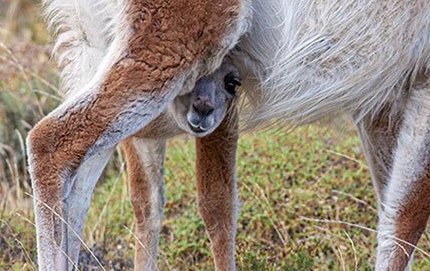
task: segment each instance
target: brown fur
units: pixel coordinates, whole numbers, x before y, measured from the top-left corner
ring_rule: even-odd
[[[402,110],[397,114],[395,118],[390,117],[390,108],[386,107],[377,116],[372,119],[369,117],[364,118],[357,126],[359,134],[365,153],[367,162],[372,166],[370,166],[374,188],[379,202],[384,201],[384,196],[383,192],[387,185],[388,180],[392,167],[393,159],[400,127],[402,122],[402,114],[404,110]]]
[[[237,117],[235,112],[231,112],[219,127],[210,135],[203,138],[196,139],[197,163],[196,163],[198,202],[199,211],[205,223],[208,234],[211,241],[213,254],[217,270],[234,270],[234,256],[235,214],[237,207],[236,196],[235,163],[238,135]]]
[[[181,0],[172,1],[160,0],[129,0],[127,16],[132,30],[125,53],[110,69],[100,86],[92,96],[79,98],[71,103],[62,105],[61,109],[43,119],[31,131],[28,138],[30,165],[36,202],[37,222],[41,232],[52,232],[52,236],[38,234],[38,243],[53,245],[51,240],[61,241],[60,222],[52,213],[51,208],[58,210],[61,215],[65,187],[63,181],[75,173],[89,149],[93,147],[102,134],[118,120],[124,112],[124,108],[134,101],[143,98],[158,101],[162,106],[163,100],[176,78],[191,71],[197,66],[214,57],[225,49],[222,44],[231,24],[236,23],[242,2],[241,0],[225,0],[217,1],[201,0],[197,1]],[[41,257],[48,258],[46,262],[52,261],[56,252],[48,252]],[[199,73],[209,72],[204,70]],[[64,268],[68,268],[66,263]]]
[[[148,184],[148,180],[143,166],[140,161],[141,160],[138,153],[134,145],[131,141],[133,139],[128,139],[121,143],[122,148],[126,155],[126,159],[128,176],[130,180],[129,184],[130,188],[130,195],[136,218],[138,225],[145,223],[145,217],[149,216],[150,196]]]
[[[199,210],[203,217],[213,245],[214,259],[219,270],[234,270],[234,236],[235,230],[234,226],[235,220],[234,212],[236,207],[235,172],[235,158],[238,136],[237,115],[232,108],[236,101],[232,101],[229,106],[230,110],[220,126],[211,135],[201,139],[197,139],[197,173],[199,197]],[[152,183],[156,181],[163,181],[159,161],[149,161],[154,154],[152,153],[146,158],[142,160],[136,145],[141,143],[144,150],[152,151],[144,145],[163,141],[159,139],[147,142],[148,138],[156,138],[157,132],[163,131],[163,126],[170,122],[163,123],[164,116],[162,115],[142,130],[122,143],[123,150],[126,154],[127,168],[129,174],[130,194],[136,218],[136,234],[137,238],[135,256],[135,270],[146,270],[148,263],[154,270],[156,266],[156,260],[152,249],[157,247],[156,233],[151,231],[151,222],[151,208],[157,207],[154,196],[150,196],[160,184]],[[218,148],[219,144],[225,148]],[[155,130],[155,134],[150,132]]]
[[[137,238],[135,246],[135,270],[145,270],[145,267],[151,266],[152,269],[156,270],[156,258],[150,258],[157,254],[156,253],[158,247],[158,239],[156,236],[160,233],[152,231],[153,221],[149,221],[151,214],[151,208],[161,208],[164,202],[156,202],[151,196],[151,190],[160,185],[153,182],[148,175],[150,171],[161,173],[162,168],[158,168],[158,163],[152,163],[149,160],[150,165],[144,165],[135,144],[139,144],[138,139],[133,137],[126,140],[122,143],[122,147],[126,155],[127,168],[129,180],[130,194],[132,204],[136,220],[136,234]],[[159,222],[161,224],[161,216]],[[162,159],[164,157],[158,157]],[[161,178],[159,181],[163,181]],[[154,249],[155,253],[152,253]]]
[[[372,122],[366,118],[358,125],[358,129],[366,154],[366,158],[372,170],[374,184],[380,204],[379,208],[384,211],[385,204],[384,191],[386,190],[392,169],[393,161],[399,135],[403,122],[405,108],[399,108],[395,115],[389,118],[390,110],[383,110]],[[416,245],[425,228],[430,212],[430,182],[430,177],[429,173],[430,165],[427,165],[427,173],[424,177],[417,181],[418,185],[414,187],[413,191],[408,192],[396,219],[396,230],[394,234],[396,244],[398,244],[394,252],[394,255],[390,255],[390,263],[389,270],[405,270],[414,251],[413,247],[401,241],[402,240],[411,244]]]
[[[404,270],[408,263],[410,257],[414,251],[413,247],[400,241],[403,240],[411,244],[416,245],[426,227],[430,212],[430,163],[426,168],[426,174],[419,180],[419,184],[409,193],[403,207],[400,211],[399,216],[396,220],[396,231],[395,236],[400,239],[398,242],[398,247],[396,248],[395,255],[391,263],[390,270]]]
[[[168,1],[163,0],[155,1],[132,0],[130,4],[128,14],[134,32],[129,41],[128,53],[113,67],[99,90],[96,98],[83,108],[78,103],[65,112],[59,119],[48,117],[37,124],[30,133],[29,140],[36,163],[33,170],[39,189],[45,191],[53,190],[46,199],[53,201],[58,200],[57,190],[59,186],[58,177],[67,167],[72,171],[76,169],[87,151],[115,118],[119,115],[126,104],[143,94],[156,96],[161,95],[165,88],[175,76],[187,70],[199,60],[203,58],[208,58],[218,50],[219,45],[224,37],[227,25],[232,19],[236,18],[240,2],[239,0],[208,1],[190,1],[186,0]]]

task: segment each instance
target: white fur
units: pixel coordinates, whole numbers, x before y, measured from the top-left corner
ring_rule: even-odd
[[[114,150],[113,148],[96,153],[91,158],[81,165],[72,181],[72,185],[70,195],[67,196],[68,217],[71,229],[68,232],[68,253],[72,258],[75,263],[77,263],[79,251],[86,215],[89,208],[93,191],[97,182]],[[80,235],[76,237],[76,233]]]
[[[76,0],[72,1],[62,0],[46,0],[44,3],[50,28],[58,35],[54,51],[61,73],[62,90],[66,100],[49,115],[55,117],[62,117],[74,111],[79,111],[90,101],[96,99],[97,93],[113,65],[120,60],[127,49],[127,44],[131,31],[127,21],[126,4],[124,0],[102,0],[92,1]]]
[[[269,1],[253,1],[254,17],[251,31],[243,37],[232,56],[237,62],[242,64],[245,79],[253,79],[254,84],[243,92],[248,98],[249,119],[248,126],[253,127],[268,120],[286,120],[289,125],[300,125],[343,113],[353,113],[358,121],[367,115],[375,115],[387,101],[394,101],[399,97],[401,90],[409,89],[409,85],[415,81],[416,75],[427,70],[430,53],[430,3],[426,0],[403,1],[395,0],[367,0],[363,1],[349,0],[271,0]]]
[[[424,144],[428,137],[428,112],[430,105],[427,95],[428,88],[419,94],[416,86],[428,77],[430,50],[430,2],[423,0],[406,1],[394,0],[368,0],[364,1],[346,0],[271,0],[267,1],[253,1],[254,14],[252,29],[243,38],[231,55],[237,66],[241,66],[247,103],[246,128],[251,128],[276,121],[285,121],[285,125],[295,126],[346,113],[354,116],[354,120],[358,123],[365,119],[370,122],[380,115],[382,110],[388,111],[388,122],[395,124],[402,115],[407,95],[411,95],[406,109],[404,125],[401,129],[392,165],[374,165],[387,179],[377,181],[388,182],[388,187],[381,187],[383,194],[381,199],[385,203],[380,212],[381,216],[379,225],[377,270],[387,270],[397,245],[394,238],[396,219],[409,191],[414,187],[428,160],[425,155]],[[370,147],[369,152],[378,149]],[[386,150],[388,155],[392,150]]]
[[[115,16],[121,8],[115,0],[94,0],[90,1],[82,0],[45,0],[44,3],[49,28],[57,34],[54,50],[54,55],[61,68],[62,90],[65,94],[78,91],[92,78],[107,50],[112,38],[116,35],[113,32],[113,23]]]
[[[395,223],[398,216],[404,205],[408,200],[409,193],[415,188],[417,184],[428,169],[427,166],[430,158],[428,152],[430,137],[430,132],[429,128],[430,120],[430,96],[429,89],[414,90],[407,105],[404,120],[399,134],[397,146],[393,160],[392,171],[384,196],[383,206],[381,206],[378,239],[378,260],[376,266],[378,270],[388,270],[388,266],[398,245],[405,246],[402,242],[393,238],[395,235]],[[410,266],[413,258],[411,254],[410,259]]]

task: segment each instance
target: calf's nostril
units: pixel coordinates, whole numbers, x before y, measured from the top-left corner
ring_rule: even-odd
[[[202,101],[200,100],[193,103],[193,109],[200,115],[204,117],[209,115],[213,113],[214,111],[214,107],[211,102],[207,101]]]

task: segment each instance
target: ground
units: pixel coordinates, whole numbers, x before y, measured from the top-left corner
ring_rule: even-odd
[[[377,211],[375,197],[358,138],[349,122],[327,127],[318,125],[300,128],[288,133],[281,129],[247,133],[241,137],[238,155],[238,185],[241,207],[238,228],[236,256],[239,270],[371,270],[375,259]],[[35,237],[30,189],[25,164],[24,139],[31,126],[58,104],[58,77],[49,55],[51,43],[39,14],[38,6],[29,0],[2,0],[0,4],[0,270],[35,270]],[[194,172],[195,151],[192,138],[179,138],[169,143],[166,165],[166,189],[167,199],[158,259],[160,270],[213,270],[212,259],[202,220],[197,214]],[[81,270],[131,270],[133,265],[134,227],[123,157],[119,151],[111,162],[95,192],[85,230],[85,246],[90,249],[82,248]],[[427,231],[419,243],[414,270],[430,270],[430,239]]]

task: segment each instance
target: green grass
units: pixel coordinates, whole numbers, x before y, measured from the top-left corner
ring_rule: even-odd
[[[243,136],[240,142],[238,167],[239,173],[239,193],[242,204],[238,225],[237,246],[236,253],[239,270],[371,270],[375,252],[376,236],[374,232],[345,224],[355,224],[375,229],[377,219],[375,207],[375,200],[368,171],[364,164],[357,137],[352,131],[340,136],[328,130],[314,126],[307,128],[301,128],[289,134],[280,132],[266,131]],[[161,270],[213,270],[210,250],[203,223],[197,213],[193,163],[195,156],[193,140],[175,140],[169,144],[166,165],[166,187],[167,201],[160,245],[159,264]],[[97,187],[92,203],[85,231],[85,241],[95,250],[103,248],[103,263],[109,271],[113,263],[121,263],[124,270],[131,269],[134,243],[133,233],[133,215],[127,193],[127,182],[125,172],[111,168],[106,173],[106,180]],[[17,246],[15,238],[21,241],[28,257],[19,248],[20,261],[0,262],[0,268],[20,270],[25,264],[29,265],[34,257],[34,228],[21,217],[13,213],[2,219],[2,230],[7,224],[13,233],[7,240],[10,246]],[[417,251],[416,271],[430,268],[430,260]],[[426,251],[430,249],[429,240],[426,235],[418,246]],[[33,215],[29,212],[23,216],[31,220]]]
[[[238,270],[371,270],[375,257],[377,211],[369,174],[357,136],[352,130],[347,128],[337,134],[331,129],[313,126],[306,128],[300,128],[290,133],[270,130],[241,136],[238,158],[238,184],[241,209],[238,225],[236,255]],[[0,270],[35,270],[35,233],[29,183],[26,167],[23,139],[33,124],[58,104],[56,89],[58,85],[57,71],[49,60],[50,45],[37,5],[32,0],[13,0],[0,3]],[[197,214],[194,169],[195,152],[192,139],[178,139],[169,144],[166,165],[166,187],[167,199],[158,260],[160,270],[213,270],[209,241],[205,233],[203,222]],[[113,159],[96,189],[85,230],[85,241],[107,270],[130,270],[133,264],[134,237],[132,233],[134,226],[123,159],[118,153]],[[414,270],[430,270],[430,258],[417,250]],[[82,248],[82,264],[87,266],[98,266],[88,252]],[[430,241],[427,230],[418,246],[425,251],[430,251]]]

